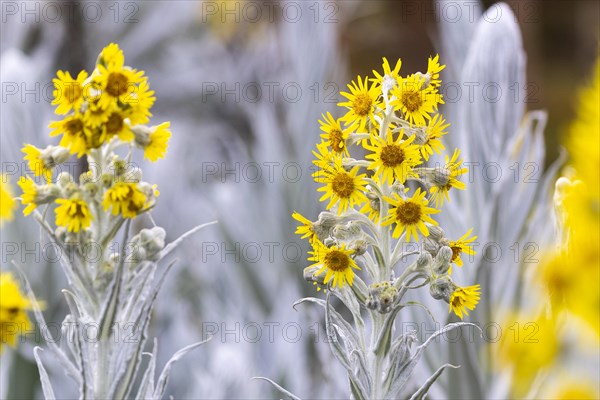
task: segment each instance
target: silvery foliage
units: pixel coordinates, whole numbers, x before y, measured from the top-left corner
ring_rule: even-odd
[[[444,79],[447,89],[446,104],[442,110],[451,124],[452,135],[448,135],[446,145],[460,147],[470,170],[468,190],[454,192],[439,219],[447,237],[456,240],[472,227],[478,238],[477,255],[470,259],[466,255],[464,268],[454,268],[452,272],[481,285],[481,302],[470,315],[470,320],[483,328],[486,340],[460,340],[438,347],[440,351],[428,358],[426,374],[430,373],[442,359],[460,365],[433,393],[436,397],[459,398],[507,398],[510,382],[507,374],[493,370],[495,361],[493,342],[499,339],[494,330],[502,321],[502,312],[531,308],[533,286],[530,279],[545,247],[553,241],[553,230],[551,192],[562,158],[556,161],[544,172],[545,150],[543,134],[547,119],[545,111],[528,111],[527,91],[530,87],[525,75],[526,59],[515,14],[507,4],[495,4],[482,15],[482,6],[439,0],[437,6],[461,6],[462,17],[457,21],[440,19],[440,56],[447,66]],[[450,83],[463,91],[454,101],[449,101]],[[433,310],[440,305],[423,297],[425,304]],[[486,85],[500,89],[483,93]],[[474,96],[470,98],[469,87],[474,87]],[[475,19],[469,17],[474,9]],[[531,100],[540,94],[532,93]],[[448,316],[449,323],[455,319]]]
[[[157,340],[151,353],[144,352],[152,310],[161,286],[174,263],[159,269],[159,264],[187,237],[210,224],[199,225],[165,247],[165,231],[159,227],[140,230],[135,236],[130,237],[131,221],[118,217],[104,230],[70,236],[56,231],[46,222],[42,213],[36,210],[34,216],[51,241],[60,251],[60,263],[71,288],[62,290],[70,311],[64,319],[59,340],[47,340],[47,346],[67,375],[74,379],[79,386],[79,398],[114,398],[163,399],[173,364],[190,351],[205,342],[200,342],[181,349],[167,363],[157,379],[156,374]],[[42,389],[46,399],[57,399],[54,389],[41,357],[42,347],[34,347],[34,356],[39,369]],[[49,327],[37,303],[31,287],[23,273],[38,325],[42,327]],[[92,257],[86,250],[94,243],[100,254]],[[109,252],[115,243],[120,244],[117,252]],[[92,225],[99,230],[100,225]]]

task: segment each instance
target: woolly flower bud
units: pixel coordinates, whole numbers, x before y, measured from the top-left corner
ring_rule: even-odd
[[[136,263],[146,260],[155,261],[158,257],[165,244],[166,231],[160,227],[154,227],[150,229],[142,229],[137,235],[132,238],[132,242],[134,243],[134,253],[131,258]]]
[[[46,168],[53,168],[57,165],[61,164],[68,160],[70,154],[68,149],[60,146],[54,146],[49,145],[45,149],[41,151],[40,156]]]
[[[430,225],[429,227],[428,225],[429,234],[429,238],[433,239],[433,240],[437,241],[441,240],[444,236],[445,234],[442,228],[438,226],[434,225]]]
[[[354,250],[354,255],[359,256],[363,254],[366,253],[366,252],[368,248],[368,244],[366,240],[362,239],[359,239],[352,242],[352,244],[348,247]]]
[[[303,276],[306,281],[313,282],[319,285],[325,285],[324,279],[325,277],[325,273],[318,274],[316,273],[320,270],[320,266],[310,266],[303,269]]]
[[[320,212],[319,216],[317,221],[313,223],[313,229],[318,239],[323,242],[330,234],[332,228],[337,224],[343,220],[334,214],[330,212]]]
[[[127,164],[125,160],[119,159],[115,159],[112,164],[112,167],[114,171],[115,176],[122,176],[127,170]]]
[[[419,270],[423,271],[427,270],[428,266],[432,264],[433,260],[432,255],[426,252],[422,252],[416,262],[416,269]]]
[[[129,182],[133,182],[137,183],[141,182],[143,174],[141,168],[137,167],[133,167],[127,175],[128,179],[127,181]]]
[[[64,195],[65,198],[69,198],[74,194],[79,191],[79,186],[76,184],[72,182],[64,186],[62,191]]]
[[[152,132],[151,128],[145,125],[136,125],[130,128],[135,136],[135,142],[139,147],[143,148],[147,146],[150,142],[150,136]]]
[[[362,234],[362,231],[359,224],[355,221],[351,221],[346,224],[342,224],[334,226],[332,231],[332,235],[336,238],[342,240],[351,240],[356,238]]]
[[[435,168],[428,176],[431,184],[435,186],[441,187],[445,187],[449,183],[450,175],[450,171],[446,168]]]
[[[449,303],[451,295],[457,287],[450,278],[449,276],[445,275],[437,278],[430,286],[430,293],[433,298],[437,300],[443,300]]]
[[[451,248],[447,246],[442,246],[437,254],[434,262],[432,268],[433,272],[437,275],[443,275],[447,273],[450,267],[450,265],[453,255]]]
[[[65,171],[62,171],[57,177],[57,182],[58,186],[62,188],[66,187],[69,183],[73,182],[73,178],[71,174]]]
[[[375,283],[369,286],[369,296],[364,304],[370,309],[375,310],[382,314],[390,312],[395,301],[396,301],[398,294],[398,289],[392,285],[389,281]]]
[[[92,171],[88,171],[83,173],[79,175],[79,182],[81,185],[85,185],[86,184],[94,181]]]

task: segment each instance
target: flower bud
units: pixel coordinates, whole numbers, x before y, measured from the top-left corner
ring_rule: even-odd
[[[430,288],[430,293],[433,298],[437,300],[443,300],[449,303],[451,295],[457,287],[448,275],[439,276],[435,281],[431,283]]]
[[[426,271],[429,265],[431,265],[433,261],[433,257],[429,253],[425,252],[422,252],[417,260],[416,265],[416,269],[422,271]]]
[[[384,281],[382,282],[375,283],[369,286],[369,295],[365,303],[366,307],[384,314],[390,312],[394,303],[398,296],[398,289],[392,285],[390,281]]]
[[[57,183],[59,187],[63,188],[67,186],[68,184],[73,182],[73,178],[71,174],[65,171],[62,171],[57,177]]]
[[[68,149],[60,146],[54,146],[50,145],[40,152],[40,157],[43,162],[45,167],[50,169],[55,167],[58,165],[63,163],[68,160],[70,154]]]
[[[447,246],[442,246],[437,254],[434,262],[432,266],[432,269],[435,275],[443,275],[447,273],[450,267],[450,265],[453,255],[451,248]]]
[[[332,235],[336,238],[342,240],[351,240],[357,237],[363,233],[359,225],[356,221],[351,221],[346,224],[335,225],[333,228]]]

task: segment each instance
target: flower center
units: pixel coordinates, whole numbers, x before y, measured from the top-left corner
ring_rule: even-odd
[[[332,129],[329,133],[329,140],[331,144],[332,150],[338,153],[343,151],[344,147],[343,132],[337,129]]]
[[[363,117],[367,116],[371,110],[373,102],[370,96],[366,93],[359,93],[355,98],[353,102],[352,107],[355,113],[360,116]]]
[[[463,306],[464,302],[463,296],[459,294],[455,294],[452,299],[452,307],[455,308],[459,308]]]
[[[65,127],[68,132],[72,135],[75,135],[83,131],[83,124],[81,120],[79,119],[72,119],[67,122],[66,121]]]
[[[396,209],[396,220],[404,225],[411,225],[415,224],[420,221],[422,213],[421,208],[419,205],[409,201],[407,201],[398,205]]]
[[[402,95],[402,103],[406,108],[409,112],[413,112],[419,109],[423,103],[421,95],[419,91],[405,91]]]
[[[324,262],[327,268],[335,272],[340,272],[344,271],[348,269],[350,265],[350,260],[347,254],[341,251],[337,250],[331,250],[325,257]]]
[[[402,164],[405,159],[405,155],[403,149],[397,144],[388,144],[382,148],[380,157],[383,165],[386,167],[395,167]]]
[[[129,82],[127,76],[121,73],[117,72],[111,72],[108,78],[106,88],[106,92],[112,96],[117,97],[127,92]]]
[[[75,219],[76,218],[81,219],[85,219],[86,216],[83,207],[83,205],[78,203],[74,203],[74,207],[71,208],[70,216]]]
[[[114,134],[122,130],[123,124],[123,119],[118,113],[114,112],[113,112],[106,123],[106,128],[108,133],[110,134]]]
[[[452,255],[451,262],[453,262],[460,256],[462,252],[462,248],[459,246],[450,246],[450,247],[452,251]]]
[[[65,86],[65,96],[67,100],[69,103],[73,103],[79,99],[81,95],[81,89],[79,84],[78,83],[74,83]]]
[[[348,174],[344,172],[336,174],[332,181],[331,186],[332,190],[338,197],[343,198],[349,198],[355,190],[355,186],[353,178]]]

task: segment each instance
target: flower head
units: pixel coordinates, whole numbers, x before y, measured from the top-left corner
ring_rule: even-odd
[[[455,188],[463,191],[466,187],[466,184],[458,179],[463,175],[468,172],[468,169],[462,165],[463,160],[459,158],[461,152],[456,148],[451,159],[446,155],[446,165],[442,168],[436,168],[430,176],[432,186],[430,190],[432,197],[436,204],[436,208],[443,205],[445,199],[449,201],[449,193],[450,189]]]
[[[380,73],[374,70],[372,71],[376,78],[374,79],[377,84],[381,86],[384,96],[386,96],[393,87],[397,85],[401,78],[399,74],[400,70],[402,64],[401,59],[398,59],[393,69],[391,67],[387,59],[388,58],[383,57],[383,61],[382,65],[383,71],[383,75],[379,74]]]
[[[21,201],[23,205],[27,205],[23,212],[26,217],[37,207],[36,201],[38,197],[38,187],[32,179],[28,177],[20,177],[18,184],[23,192],[21,196]]]
[[[88,143],[88,129],[85,124],[83,115],[76,112],[75,114],[64,118],[63,120],[51,122],[49,126],[53,131],[49,134],[52,136],[62,135],[60,146],[68,148],[72,154],[77,154],[77,157],[80,157],[88,152],[89,148]]]
[[[433,57],[428,57],[428,63],[427,74],[429,78],[429,84],[436,88],[440,86],[441,80],[439,76],[441,71],[447,66],[443,65],[440,65],[439,60],[439,55],[436,54],[436,56],[432,58]]]
[[[317,238],[317,236],[313,226],[313,222],[309,220],[298,212],[294,211],[292,217],[297,221],[301,223],[301,225],[297,227],[295,233],[301,236],[302,239],[308,238],[310,244]]]
[[[170,126],[170,122],[165,122],[159,125],[151,127],[150,130],[149,140],[144,149],[144,158],[154,162],[160,158],[164,158],[167,150],[169,140],[171,136]]]
[[[52,177],[52,167],[47,165],[42,157],[42,150],[30,144],[26,144],[22,149],[22,151],[25,155],[24,159],[28,162],[29,169],[33,171],[34,175],[39,176],[44,176],[47,182],[50,182]]]
[[[359,205],[366,201],[366,197],[364,193],[366,190],[365,174],[358,174],[359,166],[354,167],[348,172],[344,167],[338,158],[333,166],[317,173],[315,180],[320,183],[327,184],[317,190],[324,193],[319,201],[324,201],[330,199],[326,209],[331,209],[334,205],[338,205],[338,215],[346,211],[349,207],[353,209],[355,205]]]
[[[480,297],[480,284],[466,287],[457,287],[451,295],[449,301],[449,312],[454,312],[459,318],[463,319],[463,314],[468,316],[468,310],[473,310],[479,301]]]
[[[412,144],[415,137],[414,134],[405,140],[401,140],[404,134],[402,130],[395,141],[393,135],[388,132],[387,140],[377,137],[372,136],[370,140],[370,144],[365,143],[363,146],[372,153],[366,155],[366,160],[372,160],[369,169],[374,170],[376,174],[383,181],[387,181],[390,185],[396,180],[402,184],[410,177],[416,177],[413,168],[421,162],[418,146]]]
[[[27,314],[28,310],[32,309],[32,305],[27,297],[21,292],[17,283],[11,273],[3,272],[0,275],[0,353],[4,344],[15,347],[17,335],[32,330],[31,322]]]
[[[436,94],[431,86],[425,86],[425,76],[414,74],[401,79],[398,86],[391,90],[396,99],[392,103],[398,110],[402,111],[406,120],[413,124],[420,126],[425,125],[425,120],[431,119],[431,114],[435,112],[438,103],[443,103],[440,94]]]
[[[348,100],[347,101],[338,103],[338,106],[346,107],[348,110],[342,118],[342,120],[349,124],[357,124],[357,131],[364,131],[368,121],[372,121],[375,111],[378,106],[378,98],[379,96],[377,84],[373,82],[369,87],[368,78],[362,79],[359,75],[357,81],[353,81],[348,86],[350,93],[346,92],[339,93]]]
[[[449,126],[440,114],[436,114],[428,122],[426,127],[423,127],[424,135],[420,149],[423,160],[428,161],[430,156],[434,153],[440,154],[445,148],[441,141],[441,137],[447,134],[446,128]]]
[[[477,236],[471,236],[473,229],[471,228],[462,236],[458,240],[454,241],[450,241],[448,245],[452,251],[452,257],[451,261],[460,267],[464,266],[463,265],[463,261],[461,257],[462,253],[469,255],[475,255],[475,251],[473,248],[472,244],[477,238]],[[451,272],[451,268],[448,272],[450,274]]]
[[[441,212],[434,208],[428,207],[428,200],[425,198],[426,192],[422,192],[420,188],[417,188],[412,197],[404,199],[395,193],[393,198],[385,197],[385,200],[392,206],[388,214],[382,222],[383,227],[396,224],[392,234],[393,238],[398,238],[406,230],[407,236],[406,241],[410,241],[412,235],[418,242],[418,237],[417,228],[423,236],[429,236],[429,231],[425,223],[436,225],[438,223],[429,216],[433,214]]]
[[[16,207],[16,201],[14,200],[14,196],[13,191],[9,183],[8,176],[5,174],[0,174],[0,224],[5,221],[9,221],[13,219],[14,211]]]
[[[78,232],[82,229],[86,229],[90,226],[93,219],[87,203],[83,200],[75,198],[76,199],[57,199],[55,202],[60,205],[55,209],[56,221],[56,225],[67,228],[69,232]]]
[[[352,286],[354,278],[354,269],[360,269],[359,267],[351,256],[354,251],[346,248],[345,243],[338,246],[327,247],[320,240],[314,240],[312,244],[313,246],[313,251],[308,253],[313,255],[307,259],[315,262],[310,266],[318,266],[321,268],[313,275],[319,275],[325,272],[324,283],[332,282],[332,286],[341,288],[346,284]]]
[[[109,189],[105,193],[102,205],[105,210],[111,209],[113,215],[121,214],[123,218],[134,218],[146,207],[147,201],[147,197],[140,189],[137,183],[123,182],[117,182]]]
[[[57,73],[57,78],[53,79],[55,89],[53,92],[53,98],[52,105],[57,105],[56,114],[63,115],[72,110],[79,111],[80,108],[84,99],[84,83],[88,76],[87,71],[81,71],[78,75],[76,79],[72,78],[69,72],[59,71]]]
[[[101,93],[99,101],[99,105],[103,108],[107,108],[112,104],[128,104],[136,100],[132,93],[135,89],[144,79],[144,72],[124,66],[120,57],[115,56],[113,60],[105,65],[101,64],[97,64],[97,72],[93,77],[95,84],[97,84]]]
[[[333,152],[349,156],[348,149],[346,143],[349,133],[353,130],[352,126],[348,128],[342,128],[341,119],[334,119],[330,112],[322,116],[323,120],[319,120],[322,132],[321,136],[325,143],[331,150]]]

